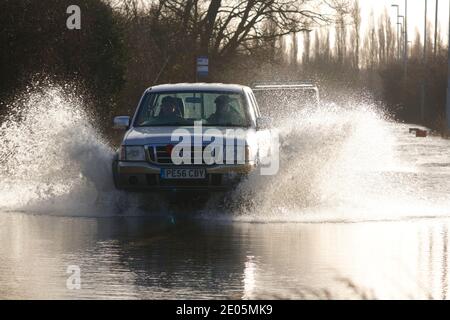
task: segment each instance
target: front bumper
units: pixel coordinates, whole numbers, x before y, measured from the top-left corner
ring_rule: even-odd
[[[161,178],[161,168],[173,168],[173,166],[159,166],[146,162],[116,161],[116,166],[114,174],[115,183],[118,188],[133,191],[196,191],[203,192],[224,191],[230,189],[246,175],[255,169],[255,163],[249,162],[244,164],[226,165],[200,166],[196,166],[196,168],[204,168],[206,171],[206,179],[200,179],[166,180]]]

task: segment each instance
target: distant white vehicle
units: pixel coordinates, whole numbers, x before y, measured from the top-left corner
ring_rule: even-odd
[[[278,118],[284,115],[288,115],[302,107],[307,106],[317,106],[320,102],[319,88],[315,84],[308,82],[260,82],[252,84],[252,88],[262,112],[273,118]]]
[[[256,168],[261,157],[267,148],[261,146],[268,142],[267,134],[270,121],[262,117],[252,90],[247,86],[224,84],[187,83],[160,85],[148,88],[144,93],[133,117],[123,116],[114,118],[114,128],[126,130],[120,150],[113,162],[113,176],[116,187],[120,189],[144,191],[212,191],[226,189],[233,186],[235,181]],[[210,163],[201,157],[211,141],[216,139],[211,132],[221,134],[225,137],[238,130],[241,134],[233,140],[235,144],[230,150],[224,145],[223,154],[227,159],[222,163]],[[187,133],[192,141],[193,151],[187,151],[188,159],[181,164],[173,157],[180,153],[173,151],[178,145],[173,140],[173,135],[178,130]],[[237,151],[230,160],[227,154]],[[200,161],[194,148],[200,151]],[[202,124],[199,132],[197,124]],[[200,141],[200,147],[194,141]],[[242,153],[237,149],[242,147]],[[181,156],[185,156],[183,150]]]

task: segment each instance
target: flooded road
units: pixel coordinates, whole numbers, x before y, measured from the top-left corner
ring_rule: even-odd
[[[145,218],[76,218],[7,214],[0,217],[0,297],[10,299],[53,298],[162,299],[232,299],[283,298],[287,299],[368,298],[397,298],[446,299],[448,295],[448,220],[420,219],[412,221],[345,223],[234,223],[198,221],[161,221]],[[67,288],[67,268],[73,265],[79,266],[81,273],[81,288],[73,291]]]
[[[173,208],[159,197],[118,192],[112,186],[110,167],[113,149],[102,140],[75,97],[68,97],[53,87],[27,96],[15,108],[19,114],[12,114],[0,128],[0,299],[101,298],[116,299],[237,298],[253,299],[264,298],[320,299],[339,298],[423,298],[448,299],[448,232],[450,225],[450,142],[439,137],[417,138],[408,133],[410,126],[392,122],[368,102],[343,107],[328,105],[313,109],[307,108],[279,123],[281,141],[280,170],[276,176],[264,177],[252,175],[231,193],[214,197],[201,208],[191,209]],[[67,284],[73,266],[80,269],[81,289],[71,289]]]

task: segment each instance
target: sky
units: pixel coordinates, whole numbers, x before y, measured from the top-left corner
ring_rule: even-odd
[[[360,0],[362,21],[361,28],[361,36],[363,37],[369,24],[368,23],[371,11],[374,10],[375,20],[381,15],[386,8],[391,16],[393,25],[396,21],[397,8],[391,6],[393,3],[399,5],[399,15],[405,15],[405,0]],[[425,14],[425,0],[408,0],[408,40],[414,41],[416,33],[416,29],[421,33],[421,41],[423,41]],[[449,8],[450,0],[439,0],[438,21],[441,31],[442,44],[447,44],[449,36]],[[428,36],[434,41],[434,26],[435,16],[436,0],[427,0],[427,6],[428,10],[427,15],[428,20],[432,23],[433,27],[429,32]],[[301,60],[303,53],[303,39],[301,33],[298,36],[298,59]],[[289,54],[291,40],[288,36],[286,40],[286,53]],[[332,27],[330,37],[332,44],[334,36]]]
[[[363,25],[368,18],[372,9],[374,10],[376,16],[382,12],[386,7],[394,20],[397,13],[396,8],[390,6],[396,4],[400,5],[400,15],[404,15],[405,5],[405,0],[359,0],[362,8]],[[409,37],[412,41],[414,33],[417,27],[423,35],[425,15],[425,0],[408,0],[408,29]],[[441,36],[446,44],[448,40],[449,18],[449,6],[450,0],[439,0],[439,7],[438,14],[439,24],[441,28]],[[436,2],[436,0],[428,0],[428,18],[434,25]],[[431,34],[434,38],[434,27]]]

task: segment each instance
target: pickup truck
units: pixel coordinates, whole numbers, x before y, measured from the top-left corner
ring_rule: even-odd
[[[270,135],[270,120],[262,117],[254,95],[251,89],[245,86],[229,84],[184,83],[159,85],[148,88],[142,96],[133,117],[119,116],[114,118],[114,129],[126,130],[120,148],[113,160],[112,169],[115,187],[122,190],[135,191],[219,191],[231,188],[245,176],[257,168],[261,158],[267,151],[268,134]]]

